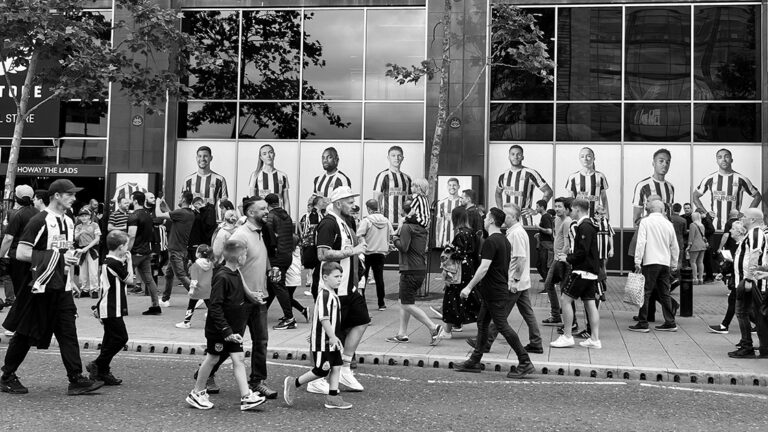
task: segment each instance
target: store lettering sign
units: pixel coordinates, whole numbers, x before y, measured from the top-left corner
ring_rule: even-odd
[[[0,67],[0,138],[12,138],[16,121],[18,117],[17,110],[14,98],[20,96],[26,75],[24,68],[16,68],[7,72],[7,76],[2,76],[4,70]],[[52,138],[59,137],[59,113],[60,109],[58,100],[53,99],[46,102],[25,118],[24,138]],[[50,96],[51,92],[42,86],[32,86],[28,107],[33,107]],[[6,66],[9,66],[9,60],[6,60]],[[44,62],[40,67],[45,67]]]
[[[105,167],[102,165],[63,164],[53,164],[49,165],[37,164],[18,164],[16,171],[17,176],[24,177],[105,177]],[[5,163],[0,166],[0,171],[4,172],[8,169]]]

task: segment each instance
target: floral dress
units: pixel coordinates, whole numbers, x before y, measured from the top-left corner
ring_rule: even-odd
[[[461,284],[450,284],[445,286],[443,302],[443,321],[456,326],[476,322],[480,307],[480,298],[475,289],[467,300],[460,298],[460,293],[472,278],[477,267],[478,254],[477,249],[477,238],[470,228],[460,228],[456,233],[449,247],[452,252],[452,258],[462,262]]]

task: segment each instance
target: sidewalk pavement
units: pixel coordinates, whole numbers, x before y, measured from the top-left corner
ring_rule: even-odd
[[[726,353],[734,350],[739,338],[738,326],[734,317],[729,335],[708,333],[708,325],[721,323],[727,305],[727,290],[721,282],[694,286],[694,316],[686,318],[677,316],[678,332],[631,333],[626,327],[633,324],[632,316],[637,314],[637,308],[622,302],[624,277],[614,276],[609,278],[607,300],[600,307],[600,333],[603,349],[589,350],[578,346],[565,349],[550,349],[549,342],[558,338],[556,327],[540,326],[544,349],[544,354],[530,354],[538,373],[657,381],[768,386],[768,359],[731,359]],[[453,363],[465,360],[471,351],[465,340],[476,335],[476,325],[465,325],[462,333],[453,333],[453,339],[441,341],[436,347],[429,346],[429,333],[417,320],[411,319],[409,327],[410,343],[396,344],[386,342],[385,338],[398,333],[399,307],[396,300],[398,275],[395,270],[386,270],[384,275],[387,289],[386,311],[377,311],[374,285],[367,285],[368,306],[372,321],[358,350],[358,361],[362,364],[380,364],[433,367],[452,367]],[[182,287],[178,286],[174,291],[170,308],[164,308],[161,316],[141,316],[149,305],[149,297],[129,295],[129,316],[125,319],[130,339],[126,349],[132,351],[178,354],[203,354],[205,343],[203,331],[206,309],[198,309],[193,317],[191,329],[178,329],[173,324],[182,321],[188,299]],[[269,359],[307,359],[309,326],[297,312],[298,329],[278,331],[269,329]],[[101,341],[102,329],[98,321],[90,316],[90,307],[96,300],[76,299],[80,315],[77,322],[79,338],[84,349],[96,349]],[[483,360],[487,370],[508,370],[517,363],[515,354],[503,338],[499,337]],[[439,324],[439,319],[429,310],[429,306],[440,306],[442,301],[442,283],[434,273],[430,281],[430,292],[425,300],[416,302]],[[538,322],[548,317],[549,305],[547,296],[539,293],[543,286],[534,272],[531,295]],[[524,344],[528,342],[528,331],[516,308],[510,317],[510,324],[519,333]],[[276,300],[270,309],[269,324],[274,326],[281,315]],[[313,306],[311,297],[303,295],[304,287],[296,289],[296,299],[306,306]],[[577,305],[578,320],[584,326],[583,306]],[[0,335],[0,344],[7,344],[9,338]],[[246,349],[251,345],[246,332]]]

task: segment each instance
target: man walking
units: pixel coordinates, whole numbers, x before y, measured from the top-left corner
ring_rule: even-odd
[[[747,232],[745,236],[739,244],[734,257],[734,273],[736,288],[736,315],[739,325],[741,336],[738,350],[727,353],[730,358],[755,358],[751,331],[750,314],[754,317],[757,327],[760,354],[760,358],[768,358],[768,320],[762,311],[766,295],[766,280],[756,278],[756,268],[765,266],[768,260],[765,253],[767,247],[765,229],[762,210],[755,208],[749,208],[744,211],[742,222]]]
[[[483,301],[479,314],[477,324],[478,328],[477,341],[488,341],[488,327],[492,320],[495,324],[498,330],[516,353],[519,363],[515,372],[510,371],[506,376],[510,378],[521,378],[536,371],[516,332],[512,329],[507,320],[507,306],[510,298],[509,283],[509,266],[511,255],[511,246],[500,230],[507,216],[501,209],[493,207],[489,212],[484,224],[489,236],[483,244],[481,254],[481,263],[474,276],[460,294],[462,298],[466,299],[474,288],[482,281],[480,292]],[[455,371],[480,373],[481,369],[480,362],[483,356],[483,344],[478,343],[469,359],[454,366]]]
[[[373,199],[366,201],[368,215],[362,219],[357,230],[357,236],[363,238],[367,246],[365,254],[365,278],[368,278],[369,272],[372,271],[376,286],[378,305],[380,311],[387,309],[384,301],[385,291],[383,271],[385,257],[389,252],[390,239],[393,234],[394,230],[392,225],[388,219],[378,211],[378,202]]]
[[[424,325],[430,333],[430,345],[438,345],[442,325],[436,324],[428,317],[424,311],[415,305],[416,293],[423,284],[426,274],[427,229],[416,223],[410,218],[404,219],[393,240],[395,247],[400,251],[399,260],[400,283],[399,281],[400,320],[398,333],[394,336],[385,339],[389,342],[400,343],[409,341],[407,329],[411,315]],[[411,200],[406,200],[403,204],[404,213],[410,211]]]
[[[597,238],[597,229],[592,222],[590,215],[591,204],[587,199],[577,198],[570,204],[576,219],[572,252],[567,255],[566,261],[573,267],[568,281],[562,290],[562,308],[564,329],[570,328],[574,315],[574,301],[580,298],[583,302],[589,325],[589,335],[585,341],[579,342],[582,347],[600,349],[602,346],[599,337],[599,316],[596,301],[598,293],[598,280],[600,265]],[[550,343],[552,347],[559,348],[572,347],[575,343],[572,335],[566,331],[557,340]]]
[[[17,247],[16,260],[31,263],[32,283],[24,285],[20,291],[15,304],[2,325],[7,329],[15,332],[7,348],[0,383],[0,391],[15,394],[28,393],[28,389],[22,385],[15,373],[24,360],[32,345],[45,350],[50,346],[51,338],[55,335],[69,381],[68,395],[78,395],[90,392],[103,386],[103,381],[93,381],[82,375],[82,367],[75,321],[77,312],[68,280],[71,275],[72,268],[80,258],[73,252],[74,223],[65,213],[70,210],[76,193],[83,189],[76,187],[70,180],[60,179],[53,182],[48,189],[49,203],[46,209],[32,217],[24,230]]]
[[[639,312],[637,324],[629,327],[631,331],[647,333],[649,329],[647,318],[649,302],[652,294],[656,292],[661,305],[665,323],[654,327],[659,331],[677,331],[670,292],[671,274],[677,268],[679,249],[673,224],[664,217],[665,208],[664,203],[658,199],[647,203],[649,212],[648,216],[642,219],[639,224],[634,258],[635,262],[635,273],[642,273],[645,278],[645,295],[644,302]]]
[[[159,315],[162,313],[159,305],[157,285],[153,277],[151,265],[152,255],[152,243],[154,236],[154,228],[153,219],[149,212],[145,207],[146,201],[146,195],[142,192],[134,192],[132,197],[133,201],[134,211],[130,216],[128,220],[128,248],[131,253],[132,263],[134,267],[134,274],[138,275],[143,285],[150,295],[151,301],[151,306],[141,315]]]
[[[193,199],[192,193],[188,191],[183,191],[179,203],[179,208],[170,212],[167,204],[162,198],[158,199],[155,209],[155,217],[172,221],[168,244],[169,263],[165,271],[165,288],[159,306],[169,308],[174,276],[178,278],[186,290],[189,291],[191,280],[188,273],[186,263],[188,252],[188,244],[195,216],[190,207]]]
[[[342,331],[346,332],[342,356],[343,363],[339,383],[353,391],[363,391],[364,387],[358,382],[351,370],[350,364],[370,320],[365,300],[357,289],[358,256],[367,250],[364,242],[355,245],[355,234],[345,220],[351,217],[351,212],[357,196],[348,186],[340,186],[332,191],[329,196],[332,206],[327,209],[327,213],[317,227],[317,250],[318,260],[322,263],[332,261],[338,262],[343,267],[342,280],[337,293],[340,299],[341,321]],[[324,380],[315,380],[307,388],[308,392],[323,394],[328,394],[328,382]]]
[[[554,219],[554,251],[556,258],[548,271],[545,281],[545,290],[549,298],[550,306],[550,317],[542,321],[542,325],[557,326],[562,325],[560,306],[557,292],[555,288],[556,283],[564,284],[570,271],[568,265],[564,258],[571,250],[569,230],[572,221],[569,215],[571,210],[571,199],[563,197],[559,197],[555,199],[554,206],[556,216]]]
[[[276,194],[270,192],[264,199],[268,206],[269,210],[266,218],[266,222],[270,232],[274,235],[276,240],[274,257],[271,257],[271,268],[276,268],[279,273],[274,272],[274,278],[269,278],[267,283],[268,293],[266,308],[269,309],[272,302],[276,297],[282,310],[283,315],[278,324],[273,327],[274,330],[296,329],[297,325],[293,315],[290,295],[285,285],[286,273],[292,262],[294,246],[293,238],[294,226],[292,219],[285,209],[280,206],[280,197]]]
[[[545,280],[553,263],[554,259],[554,219],[547,211],[547,202],[543,200],[537,201],[536,211],[540,216],[540,222],[536,226],[538,238],[537,251],[537,263],[536,268],[543,282]]]

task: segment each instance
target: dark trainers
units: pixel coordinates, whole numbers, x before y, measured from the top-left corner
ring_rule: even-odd
[[[562,326],[562,319],[560,318],[549,317],[549,318],[542,320],[542,325],[549,326]]]
[[[519,379],[524,377],[530,374],[535,373],[535,369],[533,365],[530,361],[526,361],[521,363],[516,367],[514,371],[508,371],[507,378]]]
[[[93,362],[91,362],[86,365],[86,370],[89,374],[89,379],[95,381],[98,379],[99,375],[99,369],[97,365]]]
[[[104,385],[104,381],[93,380],[89,379],[82,375],[79,375],[73,379],[71,379],[68,388],[67,395],[80,395],[91,392],[100,388]]]
[[[654,326],[655,330],[660,331],[675,332],[679,329],[678,328],[676,324],[671,324],[665,323],[660,325]]]
[[[648,326],[638,323],[636,324],[627,328],[631,331],[644,333],[648,333],[650,330]]]
[[[583,339],[587,339],[591,338],[591,334],[585,329],[576,334],[576,336]]]
[[[295,319],[291,318],[286,320],[281,320],[278,324],[273,327],[274,330],[281,330],[296,329],[297,325]]]
[[[753,348],[752,347],[746,348],[742,347],[735,351],[731,352],[728,353],[728,356],[732,358],[755,358],[755,352]]]
[[[210,375],[206,381],[206,390],[208,394],[216,394],[220,393],[220,388],[216,382],[215,381],[215,377]]]
[[[454,364],[454,370],[458,372],[480,373],[482,371],[482,367],[480,363],[471,361],[472,360],[468,360],[463,362]]]
[[[539,354],[543,354],[543,347],[541,346],[533,346],[530,343],[523,348],[529,353]]]
[[[310,319],[309,318],[308,312],[309,310],[308,308],[304,308],[304,310],[300,312],[304,318],[306,323],[309,323]]]
[[[476,349],[477,342],[476,338],[473,338],[471,337],[466,339],[466,343],[472,347],[474,349]],[[486,346],[483,350],[483,353],[489,353],[490,351],[490,347]]]
[[[571,334],[575,334],[579,332],[579,328],[577,324],[573,324],[571,330]],[[561,335],[563,335],[565,334],[564,330],[564,326],[562,326],[557,329],[557,333]]]
[[[277,391],[271,389],[264,384],[262,380],[249,385],[252,390],[260,394],[268,399],[276,399],[278,395]]]
[[[147,311],[142,312],[142,315],[161,315],[162,313],[160,306],[150,306]]]
[[[99,376],[99,380],[104,382],[104,385],[109,386],[114,386],[121,385],[123,381],[122,379],[116,378],[111,372],[107,372],[100,375]]]
[[[724,334],[728,334],[728,327],[723,326],[722,324],[717,324],[719,325],[713,325],[708,327],[708,331],[711,333]]]
[[[0,391],[13,394],[28,394],[28,389],[21,384],[18,378],[15,373],[11,373],[7,378],[0,378]]]

